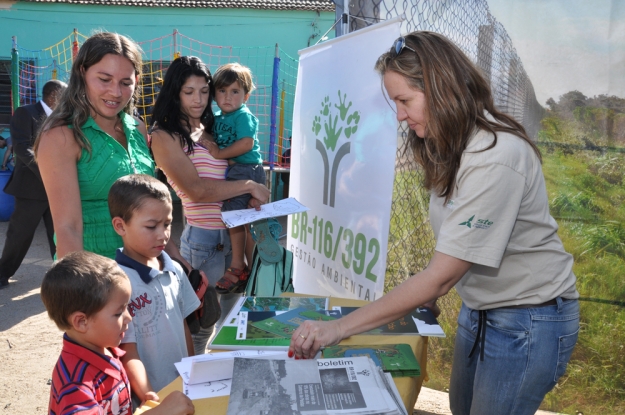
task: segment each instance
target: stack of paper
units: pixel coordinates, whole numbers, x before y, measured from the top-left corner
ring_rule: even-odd
[[[291,415],[295,413],[311,415],[386,414],[408,415],[390,375],[383,373],[369,357],[352,357],[352,358],[305,360],[283,359],[235,359],[234,370],[227,415],[256,415],[260,414]]]
[[[240,358],[250,357],[255,358],[269,357],[274,358],[286,358],[286,352],[272,351],[246,350],[244,351],[237,351],[217,353],[210,353],[198,356],[183,358],[181,362],[176,363],[175,365],[183,381],[183,391],[191,400],[229,395],[233,371],[235,357]]]

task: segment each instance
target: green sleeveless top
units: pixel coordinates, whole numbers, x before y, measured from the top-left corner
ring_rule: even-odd
[[[117,248],[123,247],[122,238],[114,231],[108,207],[108,192],[114,182],[121,177],[132,173],[154,175],[154,163],[143,135],[137,128],[138,122],[125,112],[121,112],[120,116],[128,144],[128,151],[118,142],[98,126],[91,116],[81,128],[91,145],[91,154],[84,148],[77,164],[78,179],[82,206],[83,228],[83,250],[93,252],[114,259]]]

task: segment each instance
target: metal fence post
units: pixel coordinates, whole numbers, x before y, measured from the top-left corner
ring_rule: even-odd
[[[12,36],[11,68],[11,88],[12,108],[13,110],[17,109],[20,105],[19,90],[19,55],[17,47],[17,41],[16,36]]]
[[[279,45],[276,43],[275,50],[275,55],[273,65],[273,72],[271,90],[272,90],[271,99],[271,109],[270,132],[269,155],[269,164],[270,170],[274,170],[275,156],[276,134],[277,113],[278,107],[278,98],[279,84],[278,84],[280,60],[279,53]]]

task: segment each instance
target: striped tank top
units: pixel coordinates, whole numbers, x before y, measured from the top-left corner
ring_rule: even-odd
[[[189,225],[204,229],[213,230],[226,229],[221,217],[221,212],[222,202],[202,203],[204,202],[192,202],[186,194],[180,190],[178,186],[168,177],[168,182],[172,187],[182,202],[186,219]],[[225,173],[228,165],[228,161],[215,159],[205,148],[199,145],[195,144],[193,153],[188,155],[197,170],[199,177],[221,180],[225,180]],[[182,148],[186,153],[187,147]]]

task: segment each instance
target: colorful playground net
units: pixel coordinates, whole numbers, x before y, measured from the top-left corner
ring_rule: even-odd
[[[41,86],[50,79],[57,79],[66,81],[69,77],[74,56],[78,53],[79,47],[87,37],[75,31],[54,45],[41,50],[31,50],[17,46],[17,39],[13,37],[12,61],[11,72],[12,98],[13,108],[23,105],[32,104],[41,98]]]
[[[209,68],[213,74],[219,66],[231,62],[238,62],[251,68],[256,86],[247,104],[250,109],[259,120],[259,131],[258,136],[265,163],[272,167],[288,167],[289,161],[281,156],[289,148],[292,128],[292,115],[298,62],[275,46],[249,48],[213,45],[190,38],[175,30],[172,34],[155,39],[138,42],[143,50],[144,67],[140,87],[143,95],[136,104],[139,114],[149,126],[152,110],[167,69],[172,61],[179,56],[191,55],[199,57]],[[74,57],[87,37],[74,30],[74,32],[54,45],[41,50],[31,50],[21,47],[14,37],[11,74],[13,107],[34,103],[41,98],[41,89],[44,83],[51,79],[68,80]]]

